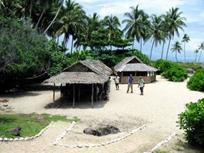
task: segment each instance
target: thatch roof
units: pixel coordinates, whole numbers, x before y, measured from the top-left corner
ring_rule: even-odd
[[[127,64],[120,67],[117,71],[120,72],[155,72],[158,70],[155,68],[142,63],[137,63],[135,64]]]
[[[87,60],[79,61],[79,62],[72,65],[64,70],[64,71],[68,72],[71,68],[78,64],[81,64],[90,69],[91,71],[103,76],[110,76],[112,74],[112,70],[107,66],[105,64],[98,60],[86,59]]]
[[[139,58],[135,56],[130,56],[132,57],[127,57],[117,64],[114,68],[116,71],[122,67],[123,66],[127,64],[133,60],[136,59],[134,60],[139,61],[136,63],[143,63]]]
[[[46,83],[67,84],[102,84],[108,81],[109,77],[112,73],[112,70],[100,61],[98,60],[94,60],[88,59],[90,60],[86,60],[80,61],[65,69],[64,72],[52,77],[49,79],[44,82]],[[81,69],[80,64],[84,67],[85,67],[85,70],[81,70],[84,69],[84,68]]]
[[[63,72],[46,80],[45,83],[49,83],[64,84],[102,84],[106,82],[110,78],[106,77],[101,77],[95,73],[93,72]]]
[[[93,71],[100,75],[104,75],[109,76],[112,74],[112,70],[107,66],[105,64],[98,60],[94,60],[88,59],[86,60],[80,61],[80,63],[81,63],[89,68]]]
[[[114,70],[117,72],[155,72],[158,70],[155,68],[150,66],[143,63],[140,59],[135,56],[131,56],[133,57],[128,57],[123,60],[114,67]]]

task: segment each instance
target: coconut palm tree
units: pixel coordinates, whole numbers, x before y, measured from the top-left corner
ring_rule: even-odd
[[[116,39],[117,36],[120,31],[120,23],[119,19],[115,16],[111,16],[113,15],[109,16],[106,16],[103,21],[103,24],[105,28],[108,32],[108,41],[110,45],[110,49],[112,50],[112,47],[113,39]]]
[[[144,26],[142,22],[143,20],[143,15],[145,14],[143,10],[139,9],[139,8],[138,4],[136,7],[130,7],[131,11],[132,12],[128,12],[124,14],[125,18],[122,22],[123,23],[125,23],[125,29],[124,27],[123,31],[126,32],[126,38],[131,39],[133,39],[133,47],[136,39],[137,42],[141,42],[140,41],[142,37],[141,35],[142,27]]]
[[[69,0],[67,1],[66,2],[64,8],[63,6],[61,13],[62,11],[61,17],[59,20],[59,28],[56,33],[56,36],[63,35],[64,35],[64,37],[63,44],[66,45],[69,40],[70,36],[72,36],[71,47],[71,54],[73,50],[74,40],[78,38],[80,34],[83,30],[85,26],[85,17],[86,19],[85,13],[81,6],[77,3],[73,1]]]
[[[160,45],[163,40],[162,33],[162,16],[160,16],[152,15],[151,19],[152,19],[151,31],[152,45],[150,53],[150,59],[152,58],[152,54],[154,46],[157,46],[159,43]]]
[[[168,36],[169,41],[168,44],[166,56],[166,60],[168,59],[168,55],[172,39],[173,39],[175,35],[179,36],[180,35],[179,31],[184,29],[182,28],[186,26],[185,22],[185,18],[181,16],[183,12],[179,11],[179,8],[171,8],[167,13],[165,17],[166,22],[167,24]]]
[[[175,56],[177,63],[178,61],[178,53],[181,53],[182,49],[181,44],[180,42],[176,41],[174,45],[173,43],[173,47],[171,48],[172,52],[175,52]]]
[[[202,55],[203,50],[204,52],[204,42],[202,42],[199,47],[199,50],[200,54],[198,58],[198,64],[200,62]]]
[[[186,63],[186,42],[187,44],[190,40],[190,37],[186,34],[185,33],[182,39],[183,44],[184,56],[184,60]]]
[[[44,34],[46,34],[49,29],[54,23],[58,16],[62,7],[63,7],[64,1],[65,0],[59,0],[59,7],[54,17],[50,23],[44,31]],[[70,3],[71,3],[71,0],[69,0],[65,2]]]

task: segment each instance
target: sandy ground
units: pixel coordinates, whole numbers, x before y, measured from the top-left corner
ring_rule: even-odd
[[[141,153],[150,150],[158,143],[174,132],[181,133],[177,126],[176,122],[178,118],[178,114],[184,110],[185,104],[191,101],[196,101],[199,99],[204,97],[204,93],[191,91],[186,88],[186,82],[178,83],[169,82],[159,76],[158,75],[157,82],[145,85],[144,96],[139,96],[139,90],[135,84],[134,89],[134,93],[127,94],[126,91],[127,85],[120,85],[120,90],[116,91],[113,82],[111,86],[110,98],[108,102],[97,103],[94,108],[91,108],[89,104],[85,104],[79,105],[74,109],[70,107],[64,108],[45,108],[48,104],[52,103],[52,91],[41,91],[29,92],[21,94],[6,96],[0,98],[9,98],[9,106],[13,107],[15,113],[30,113],[34,112],[41,113],[60,114],[70,116],[76,116],[80,118],[82,122],[77,125],[83,127],[84,124],[88,126],[95,121],[103,123],[104,121],[115,122],[117,121],[130,129],[135,128],[146,123],[147,127],[143,130],[138,132],[122,141],[105,147],[90,149],[69,149],[61,147],[48,147],[46,152],[51,153],[55,152],[68,153],[109,153]],[[28,148],[22,147],[23,143],[4,143],[0,144],[0,152],[10,153],[21,152],[36,152],[34,151],[30,151],[31,146]],[[97,139],[91,139],[89,136],[77,139],[77,135],[68,135],[63,141],[64,145],[71,143],[69,137],[72,138],[79,143],[85,140],[85,142],[97,142]],[[42,148],[46,143],[34,147]],[[59,129],[52,129],[54,133]],[[60,96],[59,91],[56,97]],[[60,128],[61,123],[58,123]]]

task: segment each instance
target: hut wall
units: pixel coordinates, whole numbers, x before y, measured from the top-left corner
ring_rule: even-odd
[[[145,82],[146,83],[150,83],[156,81],[156,76],[133,76],[134,80],[134,84],[137,84],[139,80],[140,77],[142,77]],[[128,76],[121,76],[120,79],[120,83],[123,84],[127,84],[128,82]]]

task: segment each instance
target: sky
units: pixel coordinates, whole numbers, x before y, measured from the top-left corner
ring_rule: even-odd
[[[148,15],[154,14],[158,15],[166,13],[170,8],[174,7],[178,7],[183,13],[183,17],[185,17],[186,21],[187,27],[184,28],[185,32],[181,31],[180,34],[180,38],[178,37],[174,39],[173,43],[177,40],[181,41],[182,38],[184,33],[187,33],[190,37],[191,41],[187,44],[186,48],[187,60],[189,61],[193,61],[195,60],[195,56],[194,52],[196,48],[197,49],[201,42],[204,42],[204,0],[74,0],[77,2],[81,5],[86,12],[87,14],[91,16],[94,12],[98,13],[101,18],[102,18],[107,15],[114,15],[119,17],[119,18],[121,22],[124,18],[124,14],[125,12],[129,12],[131,6],[135,7],[133,6],[139,5],[140,9],[143,9],[146,13],[150,14]],[[161,51],[160,53],[161,47],[158,47],[154,49],[153,59],[159,59],[160,57]],[[150,54],[151,42],[148,42],[143,49],[145,54],[149,55]],[[175,56],[171,52],[169,57],[171,60],[175,60]],[[183,53],[182,52],[180,56],[179,54],[179,59],[181,62],[184,58]],[[135,48],[139,48],[139,44],[137,44]],[[204,54],[201,60],[204,62]]]

